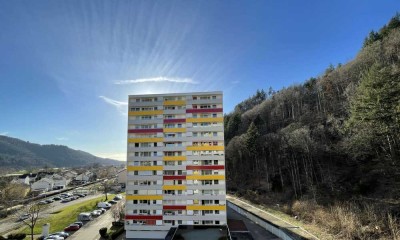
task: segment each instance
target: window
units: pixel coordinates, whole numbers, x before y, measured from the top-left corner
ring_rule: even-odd
[[[216,99],[216,96],[212,96],[212,99]]]

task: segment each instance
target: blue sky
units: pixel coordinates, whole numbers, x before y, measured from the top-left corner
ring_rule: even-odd
[[[132,94],[219,90],[224,91],[224,112],[230,112],[236,104],[253,94],[258,89],[267,89],[271,86],[276,90],[295,84],[322,73],[329,64],[345,63],[354,58],[369,30],[379,30],[400,8],[400,1],[372,1],[353,0],[323,1],[319,0],[299,1],[135,1],[66,0],[62,1],[0,0],[0,134],[42,144],[60,144],[86,151],[99,156],[124,160],[126,151],[127,113],[127,95]]]

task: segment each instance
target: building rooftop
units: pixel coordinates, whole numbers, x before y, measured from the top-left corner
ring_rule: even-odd
[[[231,239],[230,236],[229,231],[226,225],[179,225],[174,232],[172,232],[172,236],[168,236],[164,239],[177,240],[203,240],[205,239],[210,240],[225,240]],[[169,235],[171,234],[170,230]]]

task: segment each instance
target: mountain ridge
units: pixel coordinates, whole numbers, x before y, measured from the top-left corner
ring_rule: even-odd
[[[51,167],[72,167],[83,166],[97,163],[103,165],[119,165],[124,163],[113,159],[98,157],[84,151],[72,149],[65,145],[47,144],[41,144],[33,143],[16,138],[5,136],[0,136],[0,163],[3,168],[18,169],[26,169],[28,165],[30,168],[38,167],[42,167],[46,166]]]

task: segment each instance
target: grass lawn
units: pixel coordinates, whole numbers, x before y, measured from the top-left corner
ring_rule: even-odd
[[[82,212],[89,212],[97,208],[97,203],[105,200],[105,195],[97,198],[89,200],[69,206],[65,207],[58,211],[52,212],[50,217],[44,219],[40,219],[37,223],[34,229],[34,234],[41,234],[42,230],[42,225],[46,223],[50,223],[50,233],[53,232],[61,231],[70,224],[77,221],[77,216]],[[21,228],[18,232],[22,232],[30,235],[30,228],[26,226]],[[108,194],[108,200],[112,200],[115,194]]]

